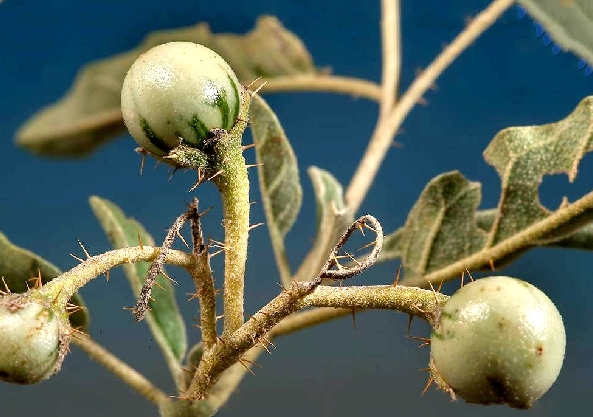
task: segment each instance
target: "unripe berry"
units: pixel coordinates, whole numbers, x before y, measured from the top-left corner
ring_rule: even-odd
[[[469,403],[488,404],[507,403],[510,407],[527,409],[550,388],[559,374],[564,358],[566,339],[562,318],[551,300],[541,291],[525,281],[504,276],[496,276],[477,280],[462,287],[446,302],[441,311],[431,337],[431,354],[436,371],[452,391]]]
[[[121,104],[124,121],[131,135],[140,146],[158,156],[162,156],[181,143],[200,149],[212,130],[218,128],[230,130],[237,121],[241,102],[241,86],[233,70],[220,55],[206,47],[192,42],[171,42],[154,47],[143,54],[133,63],[125,77],[122,89]]]
[[[40,299],[36,299],[20,294],[12,294],[0,297],[0,379],[8,382],[20,384],[31,384],[41,382],[59,371],[65,355],[70,338],[71,330],[67,317],[60,317],[52,308],[50,303]]]

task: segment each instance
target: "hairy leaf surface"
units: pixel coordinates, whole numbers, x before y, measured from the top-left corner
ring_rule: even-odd
[[[501,179],[502,187],[498,207],[494,210],[476,212],[481,198],[480,184],[468,181],[458,172],[443,173],[430,181],[410,212],[405,225],[386,237],[380,260],[401,258],[405,273],[404,283],[408,285],[424,285],[427,279],[444,278],[436,272],[455,263],[459,273],[466,267],[474,270],[499,268],[514,260],[532,247],[545,245],[589,249],[593,247],[590,237],[593,230],[589,224],[593,219],[593,206],[588,195],[574,204],[565,201],[555,212],[541,205],[538,191],[544,175],[565,173],[571,182],[576,178],[578,166],[584,155],[593,149],[593,96],[582,100],[572,113],[559,122],[535,126],[513,127],[505,129],[498,133],[484,152],[484,159],[495,168]],[[558,216],[575,207],[580,207],[571,216]],[[536,230],[528,239],[518,240],[529,230]],[[489,254],[496,250],[499,255],[479,258],[480,253]]]

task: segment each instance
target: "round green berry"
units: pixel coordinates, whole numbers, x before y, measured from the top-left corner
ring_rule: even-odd
[[[211,129],[218,128],[229,130],[233,127],[237,120],[240,108],[242,87],[229,64],[215,52],[204,46],[190,42],[171,42],[154,47],[143,54],[133,63],[125,77],[122,89],[121,104],[124,121],[130,133],[139,145],[155,155],[162,156],[181,143],[193,147],[200,148],[209,135]]]
[[[66,314],[61,318],[52,308],[51,303],[36,300],[21,294],[12,294],[0,298],[0,379],[8,382],[20,384],[32,384],[40,382],[55,374],[60,368],[68,348],[71,333]]]
[[[504,276],[496,276],[477,280],[462,287],[447,301],[438,315],[431,337],[431,354],[436,370],[449,389],[469,403],[488,404],[506,403],[513,408],[527,409],[550,388],[559,374],[564,358],[566,339],[562,317],[550,299],[536,287],[522,280]]]

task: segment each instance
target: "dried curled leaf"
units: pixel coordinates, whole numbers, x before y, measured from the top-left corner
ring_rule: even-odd
[[[36,277],[40,276],[43,284],[47,283],[57,276],[62,272],[54,265],[30,251],[17,246],[10,242],[6,236],[0,232],[0,274],[10,291],[16,293],[22,293],[34,286]],[[81,296],[77,292],[69,302],[82,308],[68,316],[72,326],[84,332],[88,333],[89,329],[89,313]],[[0,283],[0,290],[5,291],[4,283]]]
[[[264,100],[258,95],[254,95],[251,102],[250,113],[251,128],[255,145],[257,162],[262,165],[258,166],[260,189],[269,232],[272,245],[282,280],[284,284],[290,284],[291,274],[284,246],[284,238],[293,225],[300,210],[302,201],[302,190],[299,179],[298,166],[295,154],[276,116]]]
[[[593,149],[593,96],[581,101],[575,110],[563,120],[545,125],[507,128],[498,133],[484,152],[485,160],[495,168],[501,178],[502,190],[497,210],[475,213],[481,198],[480,184],[468,181],[457,172],[442,174],[430,181],[413,207],[404,226],[386,238],[381,261],[401,257],[405,273],[404,283],[408,285],[421,285],[437,271],[457,262],[462,263],[467,259],[467,267],[474,269],[487,269],[492,266],[499,267],[515,259],[531,247],[543,245],[590,248],[591,228],[588,224],[593,220],[593,207],[585,206],[574,215],[551,218],[552,212],[540,203],[538,190],[544,175],[566,173],[571,183],[576,178],[578,166],[584,155]],[[492,248],[501,248],[528,229],[537,226],[540,232],[519,243],[514,242],[512,251],[501,250],[497,256],[469,263],[469,259]],[[555,213],[570,209],[572,205],[566,202]]]
[[[124,131],[120,107],[121,89],[125,75],[131,65],[142,53],[159,44],[174,41],[192,41],[208,47],[219,53],[233,68],[242,83],[248,84],[260,77],[269,78],[279,76],[315,73],[315,69],[312,58],[299,38],[284,28],[279,20],[271,16],[260,17],[254,29],[245,35],[213,34],[206,23],[200,23],[195,26],[173,30],[158,31],[148,35],[139,46],[130,51],[88,64],[80,70],[69,92],[60,100],[32,116],[16,133],[16,144],[32,152],[48,156],[67,157],[79,157],[87,155],[101,145]]]

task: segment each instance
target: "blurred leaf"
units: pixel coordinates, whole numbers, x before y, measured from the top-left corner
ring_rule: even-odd
[[[25,249],[19,247],[11,243],[4,234],[0,233],[0,277],[3,277],[10,291],[16,293],[23,293],[35,284],[31,279],[41,275],[42,283],[47,283],[57,276],[61,274],[60,270],[52,264],[35,254]],[[70,315],[69,320],[73,328],[77,328],[86,333],[89,331],[89,313],[82,298],[79,294],[75,294],[69,302],[83,308],[82,309]],[[0,289],[4,290],[2,282]]]
[[[185,362],[185,370],[186,368],[185,377],[185,387],[189,387],[189,386],[198,367],[200,362],[203,355],[203,346],[202,342],[198,342],[190,349],[186,357]]]
[[[283,284],[287,285],[291,279],[290,267],[286,255],[284,244],[284,238],[293,225],[300,210],[302,201],[302,191],[300,183],[297,161],[292,148],[276,116],[264,100],[258,95],[254,95],[251,102],[250,115],[251,129],[255,145],[257,163],[262,165],[258,166],[260,188],[269,232],[277,263]]]
[[[157,283],[153,288],[152,297],[149,304],[150,308],[146,317],[148,325],[163,353],[176,382],[183,377],[180,365],[187,349],[187,341],[185,324],[180,314],[175,298],[175,293],[173,285],[170,280],[160,274],[157,278]],[[142,225],[134,219],[126,217],[122,210],[112,202],[93,195],[89,201],[95,215],[99,220],[111,244],[116,248],[121,248],[140,245],[140,238],[143,245],[155,246],[154,241]],[[139,262],[122,266],[136,297],[138,295],[145,279],[150,266],[149,262]]]
[[[379,256],[378,262],[393,260],[402,257],[402,237],[405,232],[405,227],[401,227],[392,233],[385,236],[383,243],[383,247]]]
[[[536,21],[544,27],[546,31],[557,44],[567,51],[572,52],[593,66],[593,2],[590,0],[518,0],[518,2],[531,16]]]
[[[538,126],[516,127],[507,128],[498,133],[484,152],[484,157],[496,170],[501,178],[502,190],[497,210],[488,214],[494,218],[486,230],[484,215],[475,217],[481,196],[480,184],[470,183],[457,172],[440,175],[430,181],[411,211],[404,227],[388,237],[392,254],[401,256],[406,275],[404,282],[407,286],[424,284],[423,276],[483,250],[501,244],[526,229],[546,219],[552,212],[540,204],[538,190],[544,174],[566,173],[571,183],[576,178],[578,165],[585,153],[593,150],[593,96],[582,100],[572,113],[559,122]],[[574,216],[549,225],[545,233],[534,240],[524,242],[520,248],[503,259],[490,259],[496,268],[515,259],[528,249],[536,245],[555,244],[574,235],[582,243],[584,227],[593,220],[593,208],[586,208]],[[489,267],[486,263],[474,268],[483,269]],[[573,235],[581,228],[581,234]],[[567,205],[566,200],[560,209]]]
[[[351,211],[347,209],[344,199],[342,185],[328,172],[312,165],[308,170],[313,186],[316,199],[317,213],[317,231],[314,245],[307,255],[295,277],[296,281],[308,281],[314,279],[320,271],[330,252],[342,234],[354,221],[354,217]]]
[[[148,35],[139,46],[132,50],[88,64],[80,70],[69,92],[59,101],[42,110],[30,118],[17,132],[17,144],[31,152],[49,156],[68,157],[85,156],[107,141],[125,130],[120,109],[120,96],[124,77],[132,63],[144,52],[157,45],[173,41],[190,41],[202,44],[219,53],[233,68],[242,83],[249,84],[258,77],[271,77],[296,74],[315,73],[315,68],[310,55],[301,41],[292,33],[284,28],[274,16],[263,16],[258,19],[255,29],[244,35],[212,34],[206,22],[181,29],[158,31]]]

